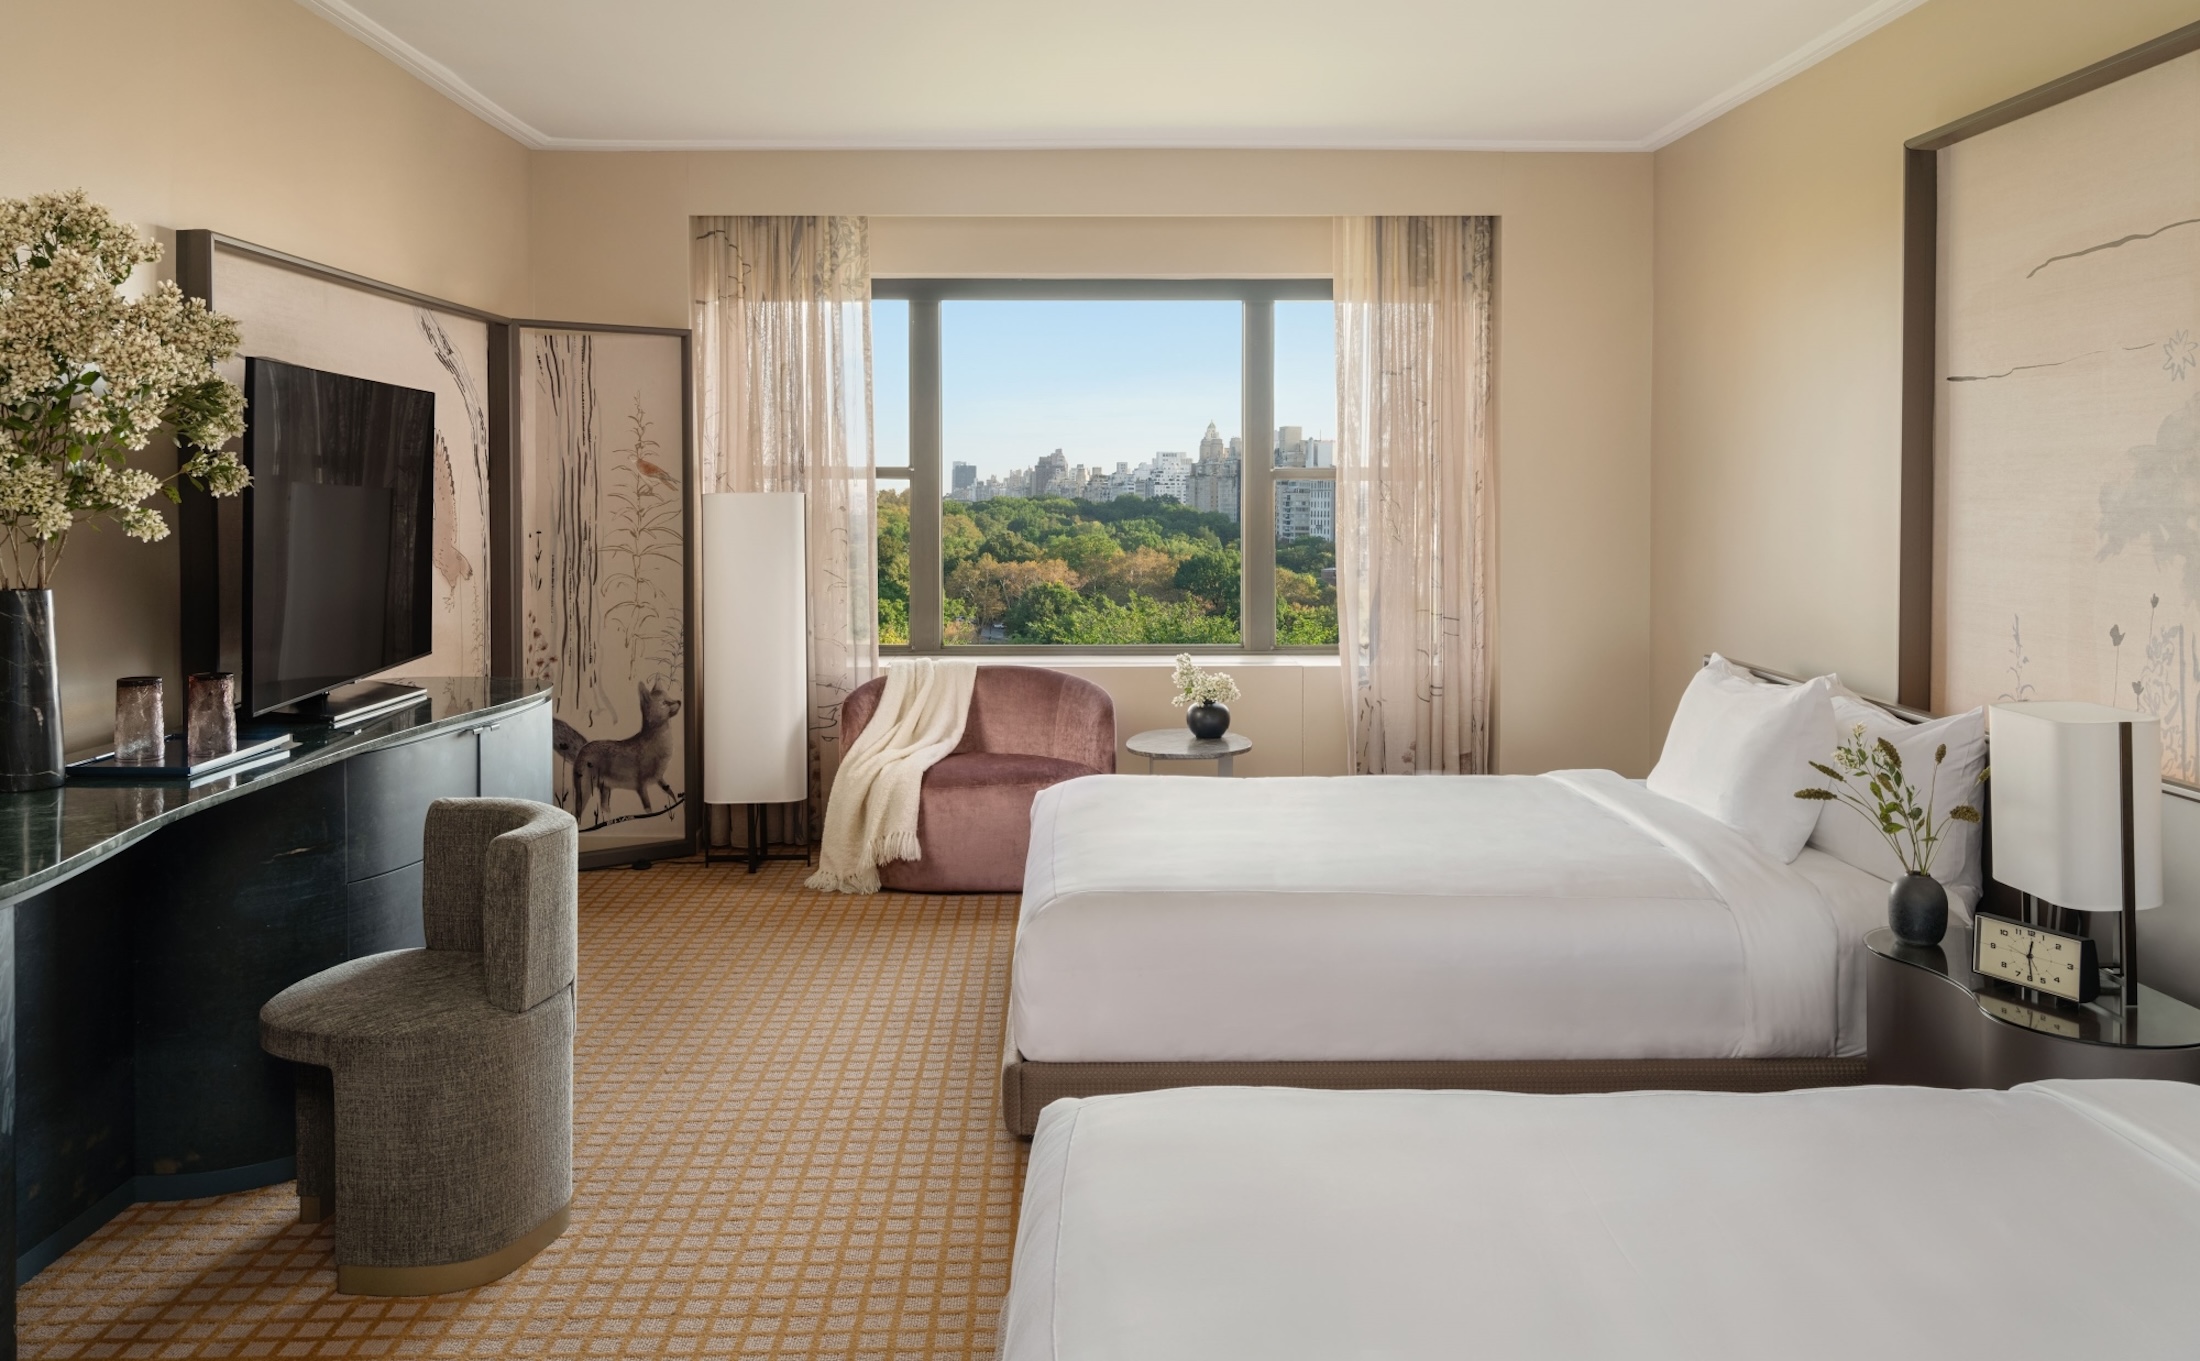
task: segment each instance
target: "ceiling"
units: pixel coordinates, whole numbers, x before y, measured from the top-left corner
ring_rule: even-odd
[[[299,0],[521,141],[538,149],[1132,147],[1448,148],[1519,150],[1648,150],[1670,141],[1924,2],[1920,0],[1117,0],[1078,4],[1025,0]]]

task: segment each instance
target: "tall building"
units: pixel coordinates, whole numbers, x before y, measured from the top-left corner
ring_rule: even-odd
[[[1275,485],[1276,535],[1279,540],[1310,538],[1334,540],[1335,485],[1331,480],[1279,479]],[[1305,438],[1302,426],[1284,426],[1277,429],[1273,466],[1279,469],[1334,467],[1335,441]]]
[[[1070,495],[1071,490],[1068,481],[1069,465],[1063,450],[1059,448],[1041,457],[1029,475],[1029,496],[1038,497]]]
[[[1199,444],[1199,461],[1189,469],[1183,502],[1192,509],[1226,515],[1234,524],[1240,517],[1242,471],[1242,442],[1234,438],[1226,442],[1220,438],[1215,424],[1211,422]]]
[[[1139,494],[1156,499],[1171,499],[1183,504],[1187,500],[1189,477],[1193,462],[1184,452],[1156,452],[1153,459],[1141,469],[1138,481]]]
[[[977,480],[977,469],[975,465],[958,461],[952,464],[951,490],[959,494],[974,487]]]

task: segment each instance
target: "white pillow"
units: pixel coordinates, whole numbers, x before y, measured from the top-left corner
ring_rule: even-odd
[[[1829,760],[1835,735],[1830,683],[1824,676],[1796,686],[1759,683],[1715,654],[1690,683],[1673,718],[1659,762],[1646,781],[1649,790],[1688,805],[1732,827],[1763,852],[1785,863],[1795,860],[1818,822],[1820,805],[1793,797],[1797,789],[1822,780],[1807,763]]]
[[[1860,699],[1836,695],[1833,701],[1837,741],[1844,741],[1861,724],[1867,744],[1886,737],[1900,754],[1906,778],[1922,795],[1933,794],[1936,820],[1957,804],[1977,806],[1978,778],[1987,761],[1987,732],[1983,707],[1921,724],[1910,724]],[[1823,803],[1809,844],[1879,878],[1891,881],[1905,873],[1894,851],[1863,814],[1841,802]],[[1931,872],[1944,884],[1977,886],[1981,877],[1980,826],[1950,821],[1935,854]],[[1945,742],[1948,756],[1935,775],[1934,752]],[[1810,783],[1830,783],[1814,773]],[[1816,759],[1834,765],[1829,753]]]

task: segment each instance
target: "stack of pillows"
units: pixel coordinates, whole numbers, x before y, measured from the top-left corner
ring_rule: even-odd
[[[1796,799],[1796,789],[1830,784],[1810,763],[1834,765],[1833,752],[1861,724],[1867,746],[1884,736],[1900,753],[1905,775],[1921,796],[1932,794],[1936,821],[1953,805],[1974,801],[1988,752],[1983,708],[1919,724],[1905,722],[1856,695],[1829,674],[1801,684],[1769,684],[1714,653],[1686,689],[1647,785],[1654,792],[1683,803],[1733,828],[1759,850],[1783,863],[1792,862],[1807,844],[1890,882],[1906,872],[1896,854],[1863,815],[1842,803]],[[1949,821],[1930,870],[1943,884],[1978,886],[1982,865],[1978,825]],[[1949,754],[1935,772],[1934,753],[1945,742]]]

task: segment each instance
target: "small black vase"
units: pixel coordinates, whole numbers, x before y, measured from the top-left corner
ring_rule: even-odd
[[[62,735],[51,590],[44,589],[0,589],[0,791],[16,792],[57,787],[63,784]]]
[[[1889,925],[1894,934],[1905,943],[1922,946],[1937,945],[1944,937],[1947,925],[1947,894],[1941,883],[1930,875],[1908,874],[1890,884],[1889,899]]]
[[[1196,739],[1219,739],[1228,731],[1230,719],[1229,711],[1226,706],[1218,703],[1200,703],[1188,707],[1186,713],[1187,727]]]

